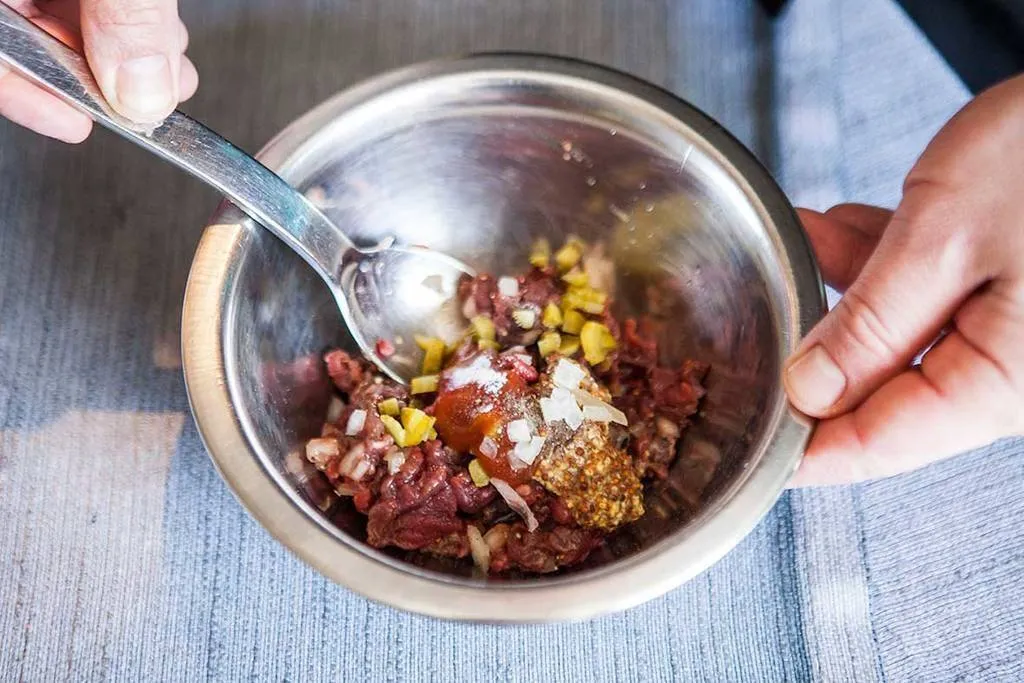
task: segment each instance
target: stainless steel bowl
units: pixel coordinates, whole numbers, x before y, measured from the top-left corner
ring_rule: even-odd
[[[472,577],[467,566],[413,560],[366,546],[361,519],[302,459],[302,441],[319,430],[330,391],[318,358],[326,347],[350,343],[329,292],[298,257],[227,204],[216,212],[199,245],[188,284],[183,323],[185,377],[196,421],[215,464],[247,509],[280,541],[326,576],[372,599],[438,617],[495,622],[527,622],[584,618],[636,605],[676,587],[711,565],[740,541],[773,505],[798,463],[812,425],[788,406],[780,381],[780,364],[824,311],[822,286],[808,243],[785,196],[747,150],[707,116],[656,87],[602,67],[558,58],[522,55],[489,55],[423,64],[381,76],[334,97],[290,126],[258,155],[291,182],[322,199],[331,218],[365,244],[389,235],[452,253],[481,270],[501,273],[520,268],[530,243],[540,235],[559,240],[572,233],[607,242],[618,266],[618,297],[624,310],[643,310],[653,289],[661,312],[672,321],[664,343],[672,355],[710,361],[707,397],[668,480],[650,491],[645,518],[614,535],[606,549],[582,567],[565,574],[526,580],[489,582]]]

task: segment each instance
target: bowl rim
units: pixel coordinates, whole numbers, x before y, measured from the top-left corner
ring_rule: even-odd
[[[670,591],[707,569],[747,536],[774,505],[800,461],[814,422],[781,400],[772,415],[775,428],[755,466],[749,468],[721,499],[698,514],[701,520],[633,556],[603,568],[554,580],[488,585],[482,581],[453,581],[401,569],[342,543],[318,521],[302,510],[266,471],[232,406],[223,347],[224,293],[229,291],[248,241],[244,227],[248,219],[224,201],[201,237],[187,282],[182,318],[182,350],[186,392],[200,436],[215,466],[243,506],[278,541],[326,577],[376,602],[438,618],[493,623],[531,623],[585,619],[633,607]],[[496,72],[569,77],[616,89],[645,101],[685,124],[730,164],[744,183],[747,196],[776,227],[781,254],[789,260],[789,290],[794,303],[790,330],[782,330],[781,354],[787,355],[825,312],[824,288],[812,250],[791,204],[764,166],[735,138],[706,114],[669,92],[629,74],[577,59],[529,53],[487,53],[420,63],[375,76],[335,95],[290,124],[261,150],[256,158],[284,175],[297,150],[340,113],[394,89],[441,77]]]

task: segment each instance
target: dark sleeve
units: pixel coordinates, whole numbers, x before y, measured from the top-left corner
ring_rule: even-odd
[[[976,93],[998,82],[1024,71],[1024,0],[897,0],[969,88]],[[788,4],[788,0],[759,0],[760,4],[774,17]]]

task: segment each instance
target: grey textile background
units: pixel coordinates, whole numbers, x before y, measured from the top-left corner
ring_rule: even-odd
[[[1021,680],[1024,676],[1024,444],[1009,442],[889,481],[835,490],[790,492],[746,541],[708,572],[666,597],[621,615],[580,624],[505,629],[442,623],[370,604],[321,578],[278,546],[237,504],[213,470],[188,415],[178,355],[180,301],[192,251],[216,196],[104,132],[77,149],[48,142],[0,123],[0,680],[698,680],[857,681]],[[600,61],[651,79],[696,102],[748,143],[773,168],[794,201],[820,209],[847,199],[894,205],[902,177],[929,138],[968,94],[890,0],[796,0],[773,27],[745,0],[216,0],[180,0],[203,83],[189,110],[251,150],[312,105],[362,77],[411,61],[468,50],[511,48],[551,51]]]

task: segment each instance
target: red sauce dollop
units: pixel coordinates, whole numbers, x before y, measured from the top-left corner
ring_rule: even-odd
[[[446,445],[458,451],[475,455],[489,477],[501,479],[514,486],[529,482],[531,478],[532,468],[513,469],[507,457],[514,447],[508,438],[506,427],[509,422],[523,417],[527,403],[531,400],[529,386],[521,374],[511,369],[505,369],[493,351],[481,351],[464,356],[442,373],[436,400],[433,406],[437,432]],[[485,438],[490,438],[497,446],[496,453],[490,456],[481,453],[481,444]]]

